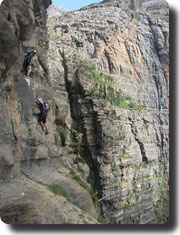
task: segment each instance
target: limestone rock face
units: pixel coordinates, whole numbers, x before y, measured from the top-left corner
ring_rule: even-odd
[[[62,15],[68,11],[69,10],[64,9],[66,8],[61,7],[57,7],[53,5],[50,5],[47,10],[48,17],[51,17],[58,16]]]
[[[0,7],[0,43],[5,46],[0,48],[0,128],[0,182],[1,194],[0,215],[5,223],[71,224],[96,223],[99,216],[103,216],[107,223],[128,224],[152,224],[163,223],[168,220],[169,206],[169,192],[168,188],[169,176],[169,105],[168,101],[169,93],[169,24],[168,20],[169,8],[165,1],[155,1],[105,0],[100,3],[92,4],[77,11],[69,11],[47,18],[46,10],[51,2],[38,0],[14,1],[5,0]],[[47,121],[49,134],[45,135],[38,122],[39,111],[36,106],[35,99],[37,94],[50,104]],[[23,56],[24,47],[37,50],[37,57],[34,62],[35,67],[30,77],[26,77],[22,72]]]

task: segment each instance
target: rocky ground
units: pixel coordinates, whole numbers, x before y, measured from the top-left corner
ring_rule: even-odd
[[[0,50],[0,96],[0,125],[1,129],[0,138],[0,182],[1,194],[0,215],[5,223],[74,224],[116,223],[125,224],[144,224],[165,223],[168,218],[169,141],[168,137],[169,119],[168,103],[169,91],[169,44],[168,40],[169,34],[169,8],[165,1],[131,1],[108,0],[88,6],[74,12],[62,11],[57,15],[51,16],[52,7],[48,10],[51,17],[47,18],[46,9],[51,2],[38,0],[14,1],[5,0],[0,7],[0,42],[2,46]],[[47,122],[50,134],[46,135],[37,122],[39,111],[34,103],[37,94],[50,104]],[[38,51],[37,57],[34,61],[35,68],[29,79],[22,73],[23,53],[24,46]]]

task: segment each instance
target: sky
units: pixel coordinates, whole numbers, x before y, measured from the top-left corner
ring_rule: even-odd
[[[90,4],[100,2],[104,0],[52,0],[53,5],[66,8],[68,10],[77,10],[81,8],[82,7],[86,6]]]

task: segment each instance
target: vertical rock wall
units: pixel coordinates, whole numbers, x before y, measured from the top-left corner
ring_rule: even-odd
[[[96,218],[97,216],[92,199],[89,192],[91,187],[88,185],[81,186],[82,181],[70,167],[69,161],[65,162],[64,158],[69,158],[74,169],[78,171],[78,166],[74,167],[74,162],[79,155],[74,154],[74,147],[71,146],[68,128],[70,129],[71,123],[69,103],[65,85],[61,91],[52,86],[49,80],[49,72],[47,56],[48,43],[46,23],[47,16],[46,9],[52,1],[31,0],[23,1],[10,1],[6,0],[1,4],[0,11],[0,55],[0,93],[1,97],[0,102],[0,125],[1,129],[0,138],[0,196],[1,200],[0,209],[0,216],[5,223],[18,224],[62,224],[71,223],[76,224],[93,223],[97,223]],[[44,101],[48,101],[51,109],[48,114],[48,118],[49,136],[45,135],[38,122],[39,111],[35,104],[36,95],[41,96]],[[36,49],[37,55],[33,62],[35,66],[30,77],[26,77],[22,69],[24,56],[23,53],[26,46],[29,50]]]
[[[62,17],[50,18],[48,24],[50,39],[49,55],[50,77],[55,84],[54,71],[61,77],[63,73],[69,97],[71,109],[71,116],[83,135],[84,151],[82,155],[91,169],[91,181],[99,197],[103,214],[108,222],[125,223],[164,223],[168,217],[168,166],[169,162],[168,151],[168,82],[169,78],[168,67],[168,36],[169,32],[168,23],[168,6],[165,2],[155,3],[149,2],[136,5],[136,9],[119,1],[104,1],[99,4],[94,4],[83,8],[79,11],[65,13]],[[120,96],[122,101],[118,103],[113,100],[112,96]],[[106,93],[110,94],[109,89],[113,90],[113,94],[110,98]],[[105,80],[106,76],[112,77],[112,81]],[[58,64],[61,59],[62,67]]]
[[[1,195],[0,215],[5,223],[33,223],[62,224],[71,223],[75,224],[96,223],[103,216],[107,223],[134,224],[142,224],[165,223],[168,218],[168,181],[169,177],[168,100],[169,78],[168,43],[169,27],[168,16],[169,12],[168,5],[163,1],[105,1],[85,7],[78,11],[68,12],[61,12],[60,16],[50,17],[47,21],[45,11],[51,1],[13,1],[5,0],[0,7],[0,80],[0,125],[1,129],[0,138],[0,157]],[[37,121],[39,111],[35,105],[35,98],[37,94],[50,104],[47,122],[50,133],[46,136]],[[30,78],[25,77],[22,70],[24,47],[37,50],[38,54],[34,62],[35,66]]]

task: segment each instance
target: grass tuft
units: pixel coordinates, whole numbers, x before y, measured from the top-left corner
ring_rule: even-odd
[[[57,184],[54,184],[47,187],[51,190],[49,191],[51,191],[56,195],[62,196],[69,200],[70,200],[70,196],[68,194],[63,188],[62,186]]]

